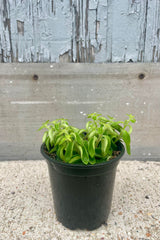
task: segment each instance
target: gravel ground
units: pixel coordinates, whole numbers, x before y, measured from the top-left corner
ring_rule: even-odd
[[[56,219],[54,211],[50,185],[49,181],[47,165],[45,161],[12,161],[8,162],[0,162],[0,240],[74,240],[78,239],[85,240],[128,240],[132,239],[137,240],[160,240],[160,162],[121,161],[118,167],[117,172],[111,212],[108,220],[108,224],[102,226],[98,229],[93,231],[71,231],[62,226]]]

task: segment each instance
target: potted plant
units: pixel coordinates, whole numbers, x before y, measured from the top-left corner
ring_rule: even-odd
[[[135,122],[135,117],[130,114],[128,119],[124,121],[115,121],[115,119],[109,116],[105,119],[101,114],[93,113],[88,115],[89,120],[86,124],[86,128],[81,129],[71,126],[66,119],[59,119],[49,122],[49,120],[42,124],[39,130],[45,128],[47,129],[43,136],[43,143],[41,147],[41,153],[47,159],[56,215],[58,220],[65,226],[71,229],[85,229],[92,230],[97,228],[107,221],[110,210],[114,183],[115,179],[116,169],[120,159],[123,155],[125,151],[124,145],[121,143],[124,142],[126,147],[127,153],[130,154],[130,135],[132,131],[132,128],[130,124]]]

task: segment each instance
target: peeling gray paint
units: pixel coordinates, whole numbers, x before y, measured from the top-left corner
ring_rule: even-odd
[[[145,52],[146,52],[144,61],[160,62],[160,39],[159,35],[160,31],[160,2],[159,0],[155,0],[153,1],[149,0],[148,3],[148,20],[146,34],[146,39]]]
[[[23,35],[24,37],[24,22],[17,20],[17,29],[18,33]]]
[[[160,61],[160,0],[119,0],[115,1],[109,0],[67,0],[63,1],[57,0],[30,0],[26,1],[18,0],[0,0],[0,62],[132,62],[130,61],[139,62],[156,62]]]

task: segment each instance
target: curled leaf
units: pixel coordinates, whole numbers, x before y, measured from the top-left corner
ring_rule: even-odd
[[[59,142],[59,146],[63,144],[67,141],[66,137],[62,137],[60,141]]]
[[[70,163],[74,163],[80,160],[81,159],[80,155],[75,155],[77,156],[72,157],[69,162]]]
[[[49,152],[50,154],[54,152],[56,152],[56,147],[52,148]]]
[[[132,126],[130,125],[128,125],[129,129],[128,133],[131,134],[132,132]]]
[[[86,129],[89,130],[93,125],[92,121],[88,121],[86,124]]]
[[[86,130],[84,129],[82,129],[78,131],[78,134],[81,135],[82,133],[86,133]]]
[[[101,143],[101,148],[102,156],[105,157],[103,156],[107,155],[107,153],[111,145],[111,140],[109,136],[104,135],[102,138]]]
[[[48,136],[45,143],[48,151],[50,151],[50,140]]]
[[[75,133],[76,137],[75,140],[76,138],[77,143],[83,146],[84,144],[83,140],[79,135],[77,132]]]
[[[110,121],[104,117],[99,117],[98,120],[103,123],[106,123]]]
[[[72,136],[75,141],[76,137],[76,133],[73,132],[69,135]]]
[[[124,123],[121,121],[117,121],[119,122],[115,122],[111,123],[111,127],[112,127],[119,132],[122,130],[122,126],[118,123]]]
[[[89,158],[89,162],[92,166],[93,165],[96,163],[96,159],[94,158]]]
[[[57,137],[55,142],[55,146],[59,145],[62,140],[64,139],[64,136],[59,136],[61,137]]]
[[[46,140],[48,135],[48,131],[46,131],[43,136],[42,140],[43,144]]]
[[[73,152],[74,142],[69,142],[66,148],[65,157],[65,161],[68,162],[69,162],[72,156]]]
[[[79,150],[82,162],[86,165],[88,164],[89,160],[89,158],[87,150],[85,146],[77,146]]]
[[[53,134],[53,130],[54,132],[53,128],[50,128],[48,132],[49,138],[50,138],[50,142],[53,142],[54,137]]]
[[[94,131],[91,131],[88,137],[88,139],[92,138],[95,134],[96,136],[96,130],[92,130]]]
[[[65,145],[59,147],[60,149],[59,153],[60,159],[62,159],[64,162],[66,159],[64,153]]]
[[[126,146],[127,153],[130,155],[131,154],[130,149],[130,135],[129,134],[126,130],[122,130],[121,132],[122,138]]]
[[[115,133],[117,132],[115,132],[110,124],[105,124],[103,130],[104,128],[104,134],[118,135]]]
[[[48,125],[49,121],[48,119],[46,122],[42,124],[42,126],[37,130],[39,131],[43,129],[44,128],[48,128],[47,123]]]
[[[88,145],[88,151],[92,159],[95,155],[95,144],[97,139],[98,138],[94,136],[94,137],[89,140]]]

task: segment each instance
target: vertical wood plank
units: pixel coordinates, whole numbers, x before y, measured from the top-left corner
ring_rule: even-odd
[[[147,25],[146,36],[145,55],[145,61],[148,62],[150,61],[155,62],[160,62],[160,1],[158,0],[153,1],[149,0],[148,3],[148,10]]]
[[[133,61],[135,62],[144,60],[145,38],[146,20],[145,15],[146,17],[147,0],[141,1],[123,0],[125,1],[117,0],[119,1],[114,1],[112,2],[110,11],[112,12],[112,17],[111,15],[112,21],[111,31],[112,37],[112,61],[115,62],[124,62]]]

